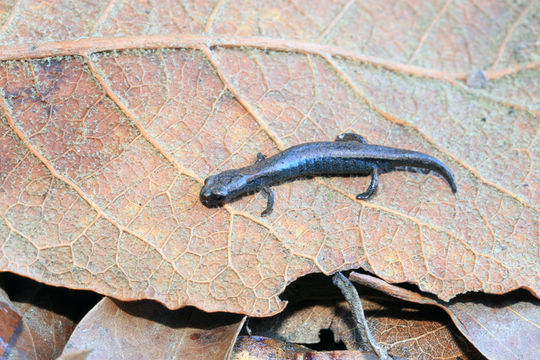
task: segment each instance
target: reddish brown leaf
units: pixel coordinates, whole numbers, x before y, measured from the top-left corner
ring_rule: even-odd
[[[61,297],[56,289],[32,282],[28,280],[20,281],[16,287],[16,292],[10,284],[4,288],[12,295],[10,300],[4,300],[6,306],[4,315],[8,317],[0,322],[4,327],[3,344],[5,344],[5,358],[28,359],[32,358],[45,360],[50,359],[56,359],[61,353],[75,326],[75,321],[70,317],[75,313],[71,310],[79,304],[68,303],[74,299],[66,296]],[[2,276],[3,286],[7,284],[6,277]],[[14,332],[9,336],[8,328]],[[79,297],[80,301],[85,297]]]
[[[32,339],[38,359],[55,359],[60,355],[72,332],[75,327],[75,322],[67,316],[54,311],[58,306],[63,305],[66,307],[73,306],[73,304],[67,304],[56,297],[56,298],[47,292],[45,288],[35,289],[32,295],[28,293],[26,298],[17,298],[14,303],[20,313],[23,317],[25,323],[32,335]],[[32,302],[27,301],[32,300]]]
[[[446,303],[418,293],[413,292],[385,282],[372,276],[354,273],[350,273],[351,280],[376,289],[390,295],[401,299],[418,303],[435,305],[445,310],[451,317],[455,325],[472,344],[489,359],[537,359],[540,355],[540,301],[531,299],[524,300],[522,294],[510,294],[503,296],[495,296],[471,297],[463,299],[456,299]]]
[[[37,359],[35,346],[33,342],[33,337],[30,330],[17,310],[15,305],[10,301],[4,290],[0,289],[0,357],[4,358]]]
[[[56,359],[62,352],[76,324],[75,319],[86,299],[80,295],[76,298],[67,294],[59,289],[35,283],[27,279],[15,277],[5,282],[17,282],[16,286],[8,285],[4,288],[10,293],[12,302],[24,321],[25,325],[30,331],[37,359]]]
[[[531,0],[510,5],[503,1],[466,2],[434,1],[383,2],[325,1],[308,2],[224,1],[135,2],[30,1],[7,1],[0,9],[0,142],[0,174],[0,268],[55,285],[92,290],[124,300],[155,299],[173,309],[190,304],[209,311],[228,311],[260,316],[281,312],[285,304],[277,297],[290,282],[306,273],[335,271],[361,267],[391,282],[411,282],[445,300],[469,290],[500,294],[523,286],[538,295],[540,168],[538,105],[534,93],[538,88],[537,37],[539,3]],[[271,217],[259,217],[265,203],[262,195],[248,196],[223,208],[207,209],[197,199],[204,178],[214,172],[252,163],[258,150],[268,155],[304,141],[328,140],[351,129],[366,136],[370,142],[424,151],[446,162],[458,180],[459,192],[453,196],[445,182],[436,176],[400,171],[382,175],[379,192],[372,201],[356,201],[355,196],[368,184],[365,178],[315,178],[276,186],[276,207]],[[482,68],[486,81],[466,84],[467,75]]]
[[[61,356],[68,358],[72,355],[86,356],[87,359],[115,359],[120,358],[169,359],[174,358],[190,360],[195,359],[227,359],[244,322],[244,316],[220,313],[208,314],[193,308],[188,308],[176,311],[167,310],[157,303],[149,302],[123,303],[104,298],[79,323]]]

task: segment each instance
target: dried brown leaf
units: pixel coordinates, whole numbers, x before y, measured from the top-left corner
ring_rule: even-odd
[[[294,359],[297,360],[375,360],[379,359],[377,356],[371,353],[360,351],[326,351],[324,352],[308,352],[301,354],[297,354]]]
[[[244,321],[244,316],[222,313],[208,314],[193,308],[188,308],[176,311],[167,310],[157,303],[149,302],[121,303],[104,297],[79,323],[61,356],[67,357],[76,354],[83,354],[88,359],[114,359],[121,358],[132,359],[136,358],[153,359],[228,359]]]
[[[17,310],[15,305],[11,302],[4,290],[0,289],[0,357],[4,358],[37,359],[36,350],[33,340],[32,333]]]
[[[64,297],[58,292],[48,290],[53,288],[31,282],[22,281],[15,291],[9,286],[4,287],[12,294],[11,298],[2,303],[6,306],[2,314],[7,317],[0,322],[5,328],[14,331],[10,334],[2,335],[3,339],[1,343],[5,345],[3,358],[10,359],[38,359],[42,360],[55,359],[60,355],[75,326],[75,321],[70,317],[73,313],[72,309],[76,304],[68,303],[72,298]],[[1,280],[6,280],[3,276]]]
[[[500,294],[521,287],[540,293],[538,226],[540,197],[538,74],[537,32],[540,3],[533,1],[433,2],[335,1],[274,2],[260,1],[94,2],[30,0],[5,2],[0,8],[0,150],[0,197],[0,268],[50,284],[92,290],[124,300],[155,299],[174,309],[191,304],[208,311],[229,311],[259,316],[275,314],[286,305],[277,298],[290,281],[311,272],[329,273],[360,267],[393,282],[411,282],[445,300],[469,290]],[[366,185],[366,178],[316,178],[276,186],[276,207],[270,218],[259,217],[265,203],[261,195],[249,196],[220,209],[206,209],[197,198],[203,179],[213,172],[252,163],[258,150],[270,155],[300,142],[331,139],[351,129],[367,137],[369,142],[424,151],[446,162],[458,180],[459,191],[455,197],[437,176],[406,172],[383,174],[378,194],[372,201],[360,202],[354,198]],[[482,69],[487,82],[481,88],[466,86],[467,74]]]
[[[456,329],[442,311],[432,311],[428,308],[420,308],[407,306],[391,301],[371,300],[363,297],[362,301],[369,327],[378,343],[387,350],[390,355],[413,359],[478,359],[482,358],[466,340],[459,336]],[[356,344],[355,325],[351,317],[348,304],[342,301],[338,302],[334,301],[325,303],[320,302],[308,304],[299,304],[289,307],[281,313],[273,317],[261,319],[251,319],[248,324],[252,334],[265,336],[293,343],[313,344],[320,342],[320,331],[324,329],[332,330],[335,342],[343,341],[348,349],[354,349]]]
[[[288,343],[278,340],[269,338],[254,336],[239,336],[234,346],[233,352],[231,355],[231,360],[260,360],[269,359],[284,360],[292,359],[298,352],[299,354],[310,350],[304,346]]]
[[[388,283],[369,275],[351,273],[350,277],[352,281],[374,288],[387,294],[407,301],[438,306],[448,313],[456,326],[467,339],[484,355],[490,359],[537,359],[540,355],[540,301],[529,296],[525,296],[522,292],[516,292],[502,296],[476,296],[462,297],[446,303],[423,294],[413,292]]]

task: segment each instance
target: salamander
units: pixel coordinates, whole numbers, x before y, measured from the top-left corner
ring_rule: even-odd
[[[266,157],[261,153],[257,153],[257,161],[251,165],[236,169],[227,170],[215,175],[206,178],[200,193],[200,200],[206,207],[216,207],[249,193],[263,191],[267,198],[267,205],[261,216],[269,215],[272,211],[274,202],[274,193],[270,187],[275,184],[301,177],[306,177],[320,175],[361,175],[366,176],[371,175],[371,181],[366,191],[355,197],[360,200],[367,200],[377,192],[379,172],[401,166],[422,168],[437,172],[447,181],[454,194],[458,189],[452,173],[447,166],[437,159],[424,153],[385,146],[368,144],[363,136],[353,133],[345,133],[340,135],[333,141],[313,142],[296,145],[270,157]]]

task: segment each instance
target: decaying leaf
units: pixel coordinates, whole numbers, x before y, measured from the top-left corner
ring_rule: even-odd
[[[299,353],[301,354],[309,351],[309,348],[301,345],[288,343],[278,340],[259,336],[239,336],[234,346],[233,352],[231,355],[231,360],[253,360],[274,359],[279,360],[292,359],[295,355]]]
[[[462,359],[481,359],[482,357],[464,338],[457,335],[457,331],[443,312],[434,312],[429,309],[398,305],[394,302],[369,300],[363,297],[362,301],[369,327],[378,343],[388,351],[388,355],[414,359],[421,358],[427,354],[429,358]],[[287,309],[274,317],[250,320],[248,325],[253,335],[260,335],[294,343],[312,344],[320,342],[320,331],[324,329],[332,330],[335,342],[343,341],[348,349],[354,349],[356,343],[354,325],[347,302],[332,302],[318,302],[287,307]]]
[[[260,336],[239,336],[234,348],[234,352],[231,356],[231,360],[264,360],[268,359],[283,360],[287,360],[291,359],[298,360],[371,360],[379,359],[372,353],[354,350],[352,351],[343,350],[339,351],[323,351],[319,352],[310,350],[304,346],[264,337]]]
[[[0,322],[2,351],[0,353],[0,359],[29,359],[52,360],[57,358],[61,353],[75,326],[77,308],[84,308],[85,296],[79,296],[76,303],[72,302],[73,298],[55,288],[36,283],[28,279],[2,274],[0,278],[0,285],[10,295],[9,299],[0,287]]]
[[[538,295],[540,168],[537,31],[540,3],[533,1],[508,2],[496,0],[482,2],[418,1],[398,2],[364,1],[268,2],[264,1],[94,2],[28,0],[3,2],[0,14],[0,268],[50,284],[94,291],[124,300],[155,299],[174,309],[191,304],[207,311],[227,311],[259,316],[275,314],[285,307],[278,296],[292,280],[312,272],[330,273],[360,267],[392,282],[411,282],[445,300],[467,291],[502,293],[523,287]],[[221,208],[207,209],[197,199],[204,178],[217,171],[251,164],[258,150],[269,155],[295,144],[317,140],[331,140],[345,131],[355,131],[374,143],[422,151],[440,158],[454,171],[459,189],[455,196],[436,175],[398,171],[382,175],[378,195],[368,202],[354,199],[368,183],[364,177],[306,179],[276,186],[276,205],[272,216],[260,218],[264,203],[262,195],[249,196]],[[482,69],[487,82],[480,88],[466,86],[467,74]]]
[[[376,360],[379,358],[377,356],[371,353],[360,351],[329,351],[325,352],[308,352],[301,354],[296,354],[295,360]]]
[[[540,354],[540,300],[516,292],[502,296],[471,296],[454,299],[448,303],[437,300],[423,294],[413,292],[385,282],[372,276],[353,272],[350,276],[351,280],[366,286],[376,289],[396,298],[417,303],[437,306],[445,310],[450,316],[456,326],[467,339],[484,355],[489,359],[537,359]]]
[[[37,350],[33,342],[33,336],[25,321],[7,295],[4,290],[0,289],[0,356],[3,358],[13,357],[11,358],[37,359]]]
[[[87,359],[147,358],[158,359],[169,359],[174,358],[190,360],[201,359],[227,359],[231,352],[246,317],[234,314],[208,314],[193,308],[188,308],[176,311],[167,310],[158,304],[149,302],[127,303],[115,302],[105,297],[78,324],[62,355],[67,358],[74,354],[84,354]]]

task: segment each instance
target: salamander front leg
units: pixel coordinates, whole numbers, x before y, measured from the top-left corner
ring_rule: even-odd
[[[336,137],[335,141],[352,141],[361,142],[359,143],[367,144],[367,143],[366,139],[362,136],[355,133],[343,133],[345,134],[341,134]]]
[[[274,199],[274,194],[273,190],[268,187],[264,187],[260,189],[266,196],[267,200],[267,204],[266,208],[261,214],[262,218],[268,215],[273,211]]]
[[[273,211],[274,199],[274,194],[273,190],[268,187],[263,187],[259,189],[257,189],[264,193],[267,199],[267,205],[265,209],[261,214],[262,218],[268,215]],[[266,156],[260,152],[258,153],[257,154],[257,158],[256,162],[259,162],[267,158],[266,157]]]
[[[359,200],[367,200],[369,199],[376,193],[378,185],[378,169],[375,167],[372,172],[371,182],[368,188],[365,192],[358,195],[355,197]]]
[[[256,162],[259,162],[267,158],[266,157],[266,156],[260,152],[258,153],[257,154],[257,158]]]

